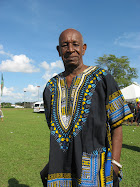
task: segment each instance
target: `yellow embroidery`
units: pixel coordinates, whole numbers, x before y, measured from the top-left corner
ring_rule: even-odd
[[[133,117],[133,114],[131,114],[129,115],[124,117],[123,119],[112,125],[112,129],[113,128],[120,125],[121,123],[130,118]]]
[[[109,182],[113,180],[113,169],[111,165],[111,174],[107,177],[106,178],[106,182]]]
[[[104,166],[105,160],[105,152],[101,153],[101,167],[100,172],[101,186],[104,187],[105,187],[105,176],[104,178],[105,174],[105,170]]]
[[[51,180],[61,178],[70,178],[68,179],[72,178],[71,173],[55,173],[53,174],[48,174],[48,180]]]

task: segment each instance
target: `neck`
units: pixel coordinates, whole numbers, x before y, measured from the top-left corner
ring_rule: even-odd
[[[64,75],[65,77],[69,76],[74,77],[83,72],[88,66],[87,66],[83,64],[80,65],[76,67],[71,67],[73,66],[69,67],[65,67]]]

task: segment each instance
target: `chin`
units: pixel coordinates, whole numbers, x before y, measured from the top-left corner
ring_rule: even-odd
[[[79,66],[80,65],[79,61],[66,60],[65,59],[64,64],[67,66],[71,66],[69,65],[74,66]]]

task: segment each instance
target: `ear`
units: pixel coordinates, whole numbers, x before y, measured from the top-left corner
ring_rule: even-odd
[[[84,55],[87,48],[87,45],[85,44],[83,44],[83,50],[82,55]]]
[[[56,48],[59,54],[60,57],[61,55],[59,46],[56,46]]]

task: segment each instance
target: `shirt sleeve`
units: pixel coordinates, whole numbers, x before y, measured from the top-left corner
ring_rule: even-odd
[[[133,116],[131,113],[130,109],[126,103],[121,91],[120,90],[116,82],[113,77],[109,74],[106,77],[107,93],[106,102],[106,108],[108,120],[112,131],[115,128],[119,127],[122,123],[124,121]]]
[[[48,126],[50,129],[51,117],[51,94],[50,90],[48,86],[46,86],[45,90],[44,88],[43,97],[44,104],[45,114]]]

